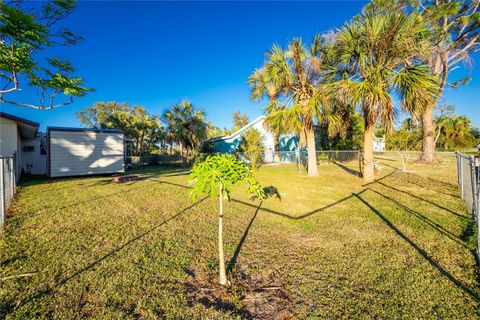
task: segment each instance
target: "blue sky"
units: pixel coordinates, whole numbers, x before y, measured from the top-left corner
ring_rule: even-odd
[[[79,2],[78,7],[64,24],[84,37],[84,42],[74,47],[49,49],[46,53],[70,60],[77,69],[77,74],[85,78],[86,85],[96,90],[82,98],[77,98],[72,105],[49,111],[39,111],[6,105],[1,106],[2,111],[40,122],[42,131],[48,126],[80,126],[74,113],[98,101],[110,101],[129,102],[133,105],[143,105],[150,113],[159,113],[165,108],[184,99],[188,99],[206,111],[209,120],[221,127],[231,127],[231,114],[237,110],[247,114],[253,119],[262,114],[264,103],[254,103],[250,101],[246,80],[253,70],[262,65],[265,53],[275,42],[283,46],[293,37],[301,37],[308,42],[316,32],[327,32],[339,27],[357,13],[366,2],[362,1],[314,2],[265,2],[261,3],[241,2]],[[451,74],[455,77],[470,74],[474,79],[467,85],[455,90],[451,89],[446,92],[447,103],[457,105],[457,114],[466,114],[472,118],[475,126],[480,126],[480,69],[477,65],[480,59],[478,54],[470,67],[456,70]],[[21,93],[26,98],[35,99],[31,92],[27,89]]]

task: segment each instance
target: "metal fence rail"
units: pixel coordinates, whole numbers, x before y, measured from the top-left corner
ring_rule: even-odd
[[[0,228],[2,227],[5,219],[5,214],[9,207],[16,190],[16,181],[15,158],[15,154],[7,157],[0,157]]]
[[[480,186],[480,173],[479,160],[477,157],[458,152],[456,154],[458,183],[460,188],[462,199],[464,199],[466,203],[468,211],[472,214],[473,219],[476,224],[477,234],[477,247],[475,252],[478,260],[480,263]]]

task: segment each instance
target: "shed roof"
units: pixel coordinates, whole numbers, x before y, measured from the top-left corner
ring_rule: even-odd
[[[95,132],[114,133],[122,133],[123,135],[123,131],[119,129],[110,129],[90,128],[84,128],[64,127],[47,127],[47,131],[56,131],[75,132]]]

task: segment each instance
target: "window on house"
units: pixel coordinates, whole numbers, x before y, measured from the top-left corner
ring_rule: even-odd
[[[42,155],[46,155],[47,154],[46,151],[45,147],[41,144],[40,147],[40,154]]]
[[[30,146],[26,145],[27,146],[23,146],[23,151],[26,152],[33,152],[35,151],[35,147],[34,146]]]

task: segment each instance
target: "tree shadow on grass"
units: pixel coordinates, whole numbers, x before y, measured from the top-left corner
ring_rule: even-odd
[[[466,285],[456,278],[439,263],[429,256],[427,252],[413,241],[409,238],[378,210],[374,207],[357,193],[352,195],[356,197],[356,198],[366,206],[378,217],[391,229],[401,238],[406,242],[414,249],[433,267],[460,289],[466,293],[473,299],[477,302],[480,302],[480,298],[479,294],[471,289]]]
[[[310,211],[298,216],[291,215],[287,213],[282,212],[267,208],[261,206],[260,210],[266,212],[286,218],[294,220],[300,220],[308,217],[315,214],[323,211],[355,197],[353,195],[349,195],[334,202],[314,210]],[[257,208],[257,206],[251,203],[245,201],[232,198],[231,201],[245,205],[253,208]],[[183,188],[190,189],[191,187],[180,184],[170,182],[166,181],[158,180],[158,182],[166,184]],[[359,193],[365,192],[364,190]]]
[[[379,195],[395,204],[409,213],[413,215],[422,221],[431,226],[431,227],[463,247],[468,249],[468,245],[464,242],[465,240],[461,237],[459,237],[443,227],[443,226],[437,223],[419,212],[412,209],[408,207],[396,200],[377,191],[369,188],[369,190]]]
[[[127,241],[99,258],[68,276],[58,281],[54,284],[44,289],[39,290],[15,304],[15,301],[3,301],[0,305],[0,316],[4,316],[16,309],[32,301],[51,294],[58,288],[99,264],[108,258],[120,252],[125,248],[173,220],[177,218],[200,203],[207,199],[206,197],[183,209],[166,219],[152,227]]]
[[[254,213],[254,214],[250,220],[250,221],[245,230],[242,237],[239,242],[231,259],[228,263],[227,266],[227,272],[231,272],[235,266],[242,247],[247,237],[251,227],[258,214],[259,211],[262,204],[262,201],[258,206]]]
[[[355,176],[360,177],[361,177],[361,172],[357,170],[355,170],[344,165],[336,161],[332,161],[333,163],[348,173]]]
[[[407,173],[407,175],[414,176],[422,179],[428,181],[433,184],[440,184],[448,188],[457,188],[458,186],[449,182],[441,180],[435,179],[410,172]],[[401,170],[401,168],[385,163],[382,162],[382,165],[384,165],[393,169]],[[383,162],[386,159],[382,159]],[[421,187],[426,187],[424,186],[423,186]]]
[[[450,209],[436,203],[432,201],[421,197],[411,193],[391,186],[386,184],[385,183],[380,181],[376,181],[375,183],[377,183],[385,187],[400,193],[402,193],[414,198],[432,205],[437,207],[438,208],[448,212],[462,219],[468,219],[468,217],[460,214]]]

